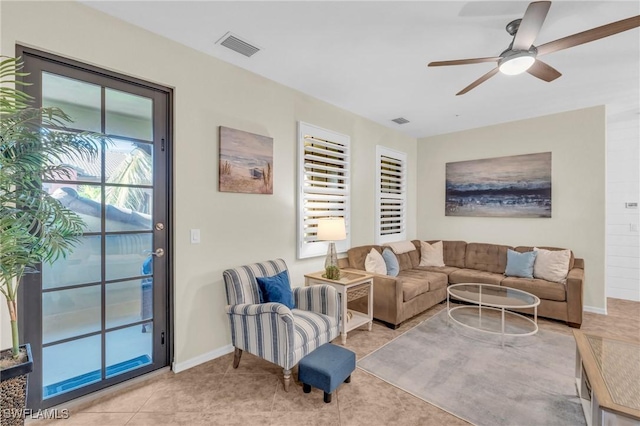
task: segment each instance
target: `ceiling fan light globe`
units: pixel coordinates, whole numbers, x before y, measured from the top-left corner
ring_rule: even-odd
[[[500,62],[499,66],[499,70],[504,74],[509,75],[517,75],[523,73],[529,69],[535,62],[535,57],[530,55],[524,55],[520,56],[514,56],[507,58]]]

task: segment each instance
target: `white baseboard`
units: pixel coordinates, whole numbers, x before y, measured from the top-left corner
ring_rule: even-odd
[[[584,306],[583,309],[584,312],[597,313],[595,314],[607,315],[607,311],[606,307],[604,308],[588,306]]]
[[[220,357],[234,351],[234,347],[230,344],[225,346],[203,354],[193,358],[187,360],[182,362],[173,362],[172,369],[174,373],[178,373],[186,370],[201,364],[212,360]]]

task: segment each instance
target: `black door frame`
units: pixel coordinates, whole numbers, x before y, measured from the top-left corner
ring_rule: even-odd
[[[73,74],[74,70],[81,71],[86,78],[87,74],[95,75],[96,80],[110,79],[112,84],[108,86],[117,90],[119,86],[126,91],[126,86],[136,86],[156,92],[166,98],[167,109],[166,114],[166,135],[160,135],[154,125],[154,146],[157,139],[161,139],[160,147],[154,147],[166,152],[166,162],[162,165],[167,179],[166,186],[166,194],[154,194],[154,203],[164,202],[167,207],[166,216],[165,232],[159,235],[154,233],[154,249],[159,246],[164,247],[167,257],[166,293],[160,303],[165,305],[166,326],[163,332],[165,355],[165,363],[161,366],[152,365],[127,372],[94,384],[90,384],[79,389],[43,400],[42,395],[42,369],[34,370],[29,377],[29,388],[27,406],[32,409],[39,409],[51,407],[101,389],[105,388],[105,381],[110,386],[171,365],[174,353],[173,342],[173,305],[174,274],[173,261],[174,248],[173,173],[173,89],[84,63],[21,45],[16,45],[16,57],[20,57],[24,63],[26,58],[31,58],[67,68],[65,75]],[[18,312],[21,345],[27,337],[39,336],[38,341],[30,341],[34,358],[42,360],[42,337],[41,332],[42,316],[41,301],[42,285],[39,277],[27,276],[19,287]],[[24,91],[34,97],[37,101],[41,101],[41,93],[34,93],[35,86],[25,86]],[[36,302],[40,308],[35,312],[26,313],[24,308],[28,298],[32,307]],[[105,82],[94,81],[103,87]],[[154,102],[154,117],[156,112]],[[153,342],[155,347],[159,342]],[[164,200],[157,199],[164,196]],[[29,79],[19,78],[24,81]],[[28,316],[31,321],[26,321]]]

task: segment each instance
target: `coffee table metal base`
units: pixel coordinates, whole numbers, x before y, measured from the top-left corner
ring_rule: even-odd
[[[506,308],[499,308],[478,304],[477,306],[467,305],[450,307],[450,303],[449,294],[447,294],[447,316],[456,323],[462,326],[479,331],[492,334],[501,335],[501,344],[504,348],[504,340],[505,336],[528,336],[536,334],[538,332],[537,317],[537,305],[534,309],[534,320],[528,317],[505,309]],[[488,330],[479,326],[477,327],[467,324],[455,318],[451,313],[458,310],[472,310],[477,312],[480,326],[482,322],[482,310],[489,310],[501,312],[500,331],[496,331]],[[505,316],[509,316],[507,315],[518,317],[525,320],[533,325],[533,330],[529,332],[517,333],[507,333],[505,330]]]
[[[467,305],[451,307],[450,300],[451,293],[447,290],[447,316],[457,324],[474,330],[492,334],[500,334],[502,347],[504,347],[504,336],[530,336],[538,333],[538,306],[533,306],[533,320],[526,316],[507,310],[503,307],[498,307],[483,305],[482,302],[473,302],[477,305]],[[507,333],[505,330],[505,316],[509,315],[520,318],[530,323],[533,327],[533,331],[518,333]],[[488,330],[482,327],[482,309],[500,312],[500,331]],[[458,310],[472,310],[478,312],[478,327],[470,325],[456,319],[452,313]]]

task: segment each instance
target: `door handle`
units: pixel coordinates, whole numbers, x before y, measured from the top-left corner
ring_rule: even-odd
[[[155,251],[150,253],[152,255],[157,257],[161,257],[164,256],[165,252],[163,248],[159,248]]]

